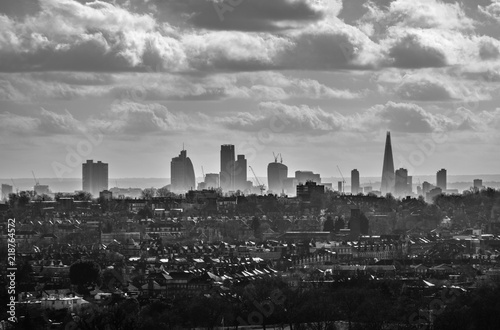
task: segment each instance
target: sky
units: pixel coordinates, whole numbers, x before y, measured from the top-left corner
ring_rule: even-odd
[[[395,166],[408,168],[410,175],[431,174],[444,167],[450,174],[496,174],[500,172],[500,0],[466,0],[458,1],[418,0],[127,0],[99,1],[65,0],[0,0],[0,178],[30,177],[33,169],[38,177],[81,178],[81,163],[88,159],[109,163],[109,177],[170,177],[170,159],[176,157],[184,146],[194,165],[196,175],[219,172],[220,144],[235,144],[236,154],[245,154],[258,176],[266,176],[267,163],[274,161],[273,153],[280,153],[291,174],[297,170],[311,170],[325,177],[338,175],[337,164],[347,177],[351,169],[357,168],[362,176],[381,176],[386,131],[391,131]]]

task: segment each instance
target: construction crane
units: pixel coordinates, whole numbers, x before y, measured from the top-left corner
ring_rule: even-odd
[[[35,186],[38,186],[39,185],[39,181],[36,179],[34,171],[32,169],[32,174],[35,182]]]
[[[265,192],[265,185],[261,184],[256,175],[252,167],[253,166],[249,166],[249,167],[251,170],[257,183],[260,190],[261,196],[263,193],[264,190]]]
[[[338,165],[337,164],[337,168],[342,178],[342,193],[344,193],[344,189],[345,185],[346,182],[340,169]]]
[[[16,190],[16,193],[20,192],[19,191],[19,190],[15,184],[14,180],[11,178],[11,180],[13,184],[13,188],[17,189]]]

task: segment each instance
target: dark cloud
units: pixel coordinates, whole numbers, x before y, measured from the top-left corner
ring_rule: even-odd
[[[311,23],[322,19],[323,13],[315,9],[311,6],[312,2],[301,0],[233,0],[229,1],[193,0],[188,1],[184,0],[172,0],[168,1],[156,0],[155,3],[157,7],[165,11],[176,13],[187,18],[188,22],[196,27],[215,30],[265,31],[275,31],[290,28],[295,26],[295,24]]]
[[[396,93],[398,96],[405,100],[424,101],[446,101],[452,99],[452,96],[449,90],[443,85],[437,82],[427,80],[423,80],[406,82],[397,88]]]
[[[392,66],[400,68],[408,68],[413,69],[418,68],[443,67],[447,65],[446,56],[440,50],[423,45],[419,40],[417,36],[409,35],[400,40],[389,50],[389,54],[393,61]]]

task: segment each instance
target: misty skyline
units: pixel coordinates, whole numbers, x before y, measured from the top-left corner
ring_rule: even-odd
[[[433,175],[443,167],[450,175],[499,174],[500,108],[500,1],[378,0],[374,1],[296,0],[245,0],[230,11],[223,12],[211,2],[203,0],[142,1],[4,0],[0,2],[0,141],[1,147],[0,178],[29,178],[33,169],[39,178],[56,178],[55,163],[67,166],[62,178],[81,178],[81,164],[88,159],[109,163],[109,178],[170,177],[170,159],[177,157],[184,143],[192,161],[196,178],[201,177],[201,165],[206,173],[218,173],[220,169],[220,145],[235,144],[235,153],[244,155],[259,177],[266,177],[267,164],[274,160],[272,152],[281,153],[290,173],[299,170],[309,170],[327,177],[338,177],[337,164],[345,174],[357,168],[361,177],[381,177],[386,131],[391,131],[394,168],[407,167],[409,175]],[[68,163],[66,158],[84,142],[91,146],[77,167]]]

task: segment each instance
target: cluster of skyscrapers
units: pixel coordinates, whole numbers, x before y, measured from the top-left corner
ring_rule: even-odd
[[[224,143],[220,150],[220,173],[203,173],[204,180],[197,185],[193,165],[184,147],[178,156],[171,159],[171,183],[168,189],[175,193],[184,193],[190,190],[199,189],[215,189],[220,188],[223,192],[240,191],[246,193],[255,193],[255,187],[252,182],[247,180],[248,166],[246,157],[242,154],[236,155],[234,145]],[[413,177],[408,174],[408,170],[404,168],[395,170],[392,150],[391,135],[387,131],[385,146],[380,191],[376,191],[370,186],[364,186],[364,192],[360,184],[360,172],[356,169],[351,170],[351,194],[365,193],[372,192],[383,196],[388,193],[401,197],[413,194]],[[288,168],[284,163],[279,153],[280,160],[275,154],[274,162],[269,163],[267,167],[267,177],[268,183],[267,190],[255,176],[257,186],[262,192],[266,191],[275,194],[282,194],[295,195],[298,186],[309,183],[321,186],[321,176],[310,171],[296,171],[294,177],[288,177]],[[101,192],[108,189],[108,164],[99,161],[95,163],[91,159],[82,165],[83,189],[96,197]],[[447,169],[440,169],[436,175],[436,186],[425,181],[417,187],[417,193],[430,198],[443,192],[452,193],[456,191],[447,189]],[[474,180],[474,188],[482,189],[482,180]],[[5,197],[11,190],[6,185],[2,185],[2,192]],[[339,181],[339,191],[344,192],[345,181]],[[324,186],[331,188],[331,184],[324,184]]]

